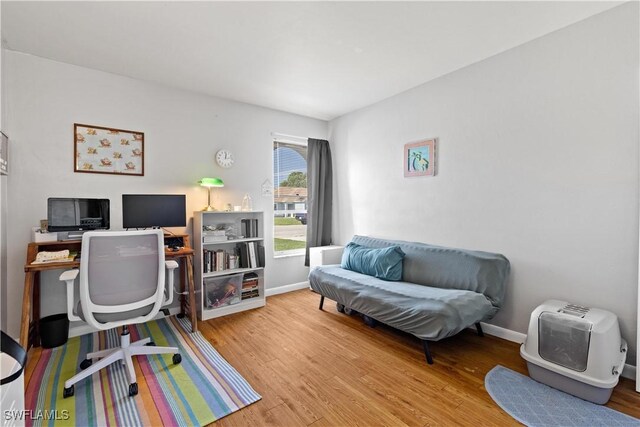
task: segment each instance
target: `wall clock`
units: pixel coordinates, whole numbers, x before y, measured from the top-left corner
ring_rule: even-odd
[[[217,162],[221,167],[228,168],[232,166],[234,162],[234,157],[230,150],[222,149],[217,152],[216,156],[216,160]]]

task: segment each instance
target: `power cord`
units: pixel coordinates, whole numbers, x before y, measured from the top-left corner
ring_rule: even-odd
[[[164,227],[161,227],[162,230],[170,234],[175,237],[177,237],[174,233]]]
[[[174,294],[179,295],[188,295],[189,293],[188,291],[182,292],[178,291],[176,287],[176,281],[174,280],[173,288]],[[174,274],[174,272],[171,272],[171,274]]]

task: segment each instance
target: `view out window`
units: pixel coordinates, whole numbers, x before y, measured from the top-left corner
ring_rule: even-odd
[[[303,254],[306,245],[307,221],[307,143],[297,143],[278,141],[274,141],[273,146],[274,176],[274,249],[275,255]]]

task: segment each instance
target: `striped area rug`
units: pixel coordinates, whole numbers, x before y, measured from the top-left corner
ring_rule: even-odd
[[[199,332],[191,333],[189,320],[172,317],[130,327],[131,342],[150,336],[157,346],[177,346],[183,359],[179,365],[172,365],[172,355],[138,356],[133,358],[140,393],[134,397],[128,397],[128,382],[125,369],[120,363],[115,363],[75,385],[75,396],[66,399],[62,397],[64,381],[79,371],[79,364],[88,352],[119,346],[120,340],[118,330],[103,331],[70,339],[66,345],[54,349],[37,352],[34,372],[28,380],[25,405],[35,419],[27,422],[27,426],[162,426],[188,426],[208,424],[257,401],[261,398],[238,372],[223,358]],[[58,419],[51,421],[51,415]]]

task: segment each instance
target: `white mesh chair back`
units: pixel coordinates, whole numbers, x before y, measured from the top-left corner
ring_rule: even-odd
[[[125,232],[86,232],[83,237],[80,272],[80,308],[78,315],[92,326],[101,329],[107,329],[128,324],[145,322],[156,316],[163,302],[165,279],[164,237],[161,230],[146,230]]]

